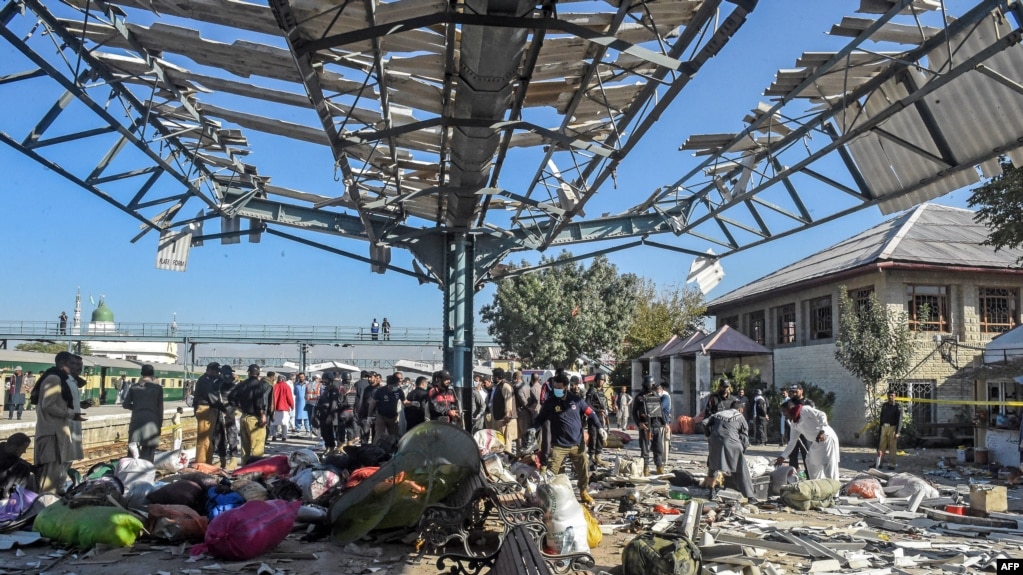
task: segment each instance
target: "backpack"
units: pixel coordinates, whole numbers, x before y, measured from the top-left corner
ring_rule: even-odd
[[[622,561],[623,575],[699,575],[702,571],[702,561],[699,549],[689,538],[683,535],[668,533],[645,533],[636,537],[625,546],[622,553]]]
[[[664,417],[660,396],[656,395],[644,395],[642,399],[643,401],[645,411],[649,422],[654,423],[655,418],[659,418],[663,423]]]

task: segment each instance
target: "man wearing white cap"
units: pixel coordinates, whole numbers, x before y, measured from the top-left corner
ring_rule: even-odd
[[[9,416],[9,419],[13,419],[15,410],[17,412],[17,419],[22,419],[25,402],[25,397],[26,377],[23,373],[21,366],[16,366],[5,394],[5,402]]]

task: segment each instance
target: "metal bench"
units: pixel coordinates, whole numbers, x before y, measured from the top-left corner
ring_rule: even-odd
[[[525,525],[519,525],[512,528],[506,537],[498,553],[492,570],[496,575],[509,574],[536,575],[549,575],[551,572],[548,565],[534,541],[534,532]]]
[[[528,506],[524,489],[516,483],[501,482],[491,483],[482,470],[462,483],[456,491],[443,501],[425,509],[420,522],[420,531],[425,543],[438,550],[455,540],[460,541],[461,549],[442,554],[437,566],[442,568],[445,561],[455,562],[450,574],[475,575],[485,569],[493,567],[500,549],[506,545],[521,546],[524,539],[530,541],[535,553],[547,566],[547,572],[558,574],[590,569],[596,564],[589,552],[579,552],[560,555],[547,554],[542,550],[546,531],[543,510]],[[485,521],[494,511],[501,526],[498,536],[498,551],[471,549],[472,531],[483,533]],[[494,571],[503,575],[505,571]]]
[[[448,575],[552,575],[558,573],[566,573],[568,569],[553,570],[549,557],[541,552],[537,540],[542,540],[545,530],[542,525],[530,524],[520,524],[509,527],[498,549],[489,555],[478,557],[468,557],[453,553],[444,554],[439,557],[436,564],[439,571]],[[566,565],[577,570],[576,566]]]
[[[517,483],[489,483],[488,498],[497,511],[504,528],[503,540],[507,540],[513,531],[520,531],[521,527],[531,536],[536,550],[547,564],[552,573],[561,574],[590,569],[596,564],[592,556],[589,552],[577,552],[558,555],[543,552],[544,539],[546,535],[546,526],[544,522],[544,513],[542,509],[528,506],[525,496],[525,489]]]
[[[459,540],[467,556],[477,556],[470,547],[471,531],[483,531],[483,526],[492,505],[488,496],[488,482],[481,470],[464,480],[456,490],[441,502],[428,506],[423,512],[419,525],[421,536],[426,546],[435,549],[441,549],[455,539]]]
[[[528,523],[544,523],[544,511],[537,507],[531,507],[525,499],[525,489],[517,483],[511,482],[492,482],[487,481],[488,512],[491,508],[496,510],[502,521],[508,525]]]

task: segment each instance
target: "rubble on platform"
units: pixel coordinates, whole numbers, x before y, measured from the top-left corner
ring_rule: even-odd
[[[593,572],[635,575],[622,566],[622,552],[633,538],[643,534],[686,534],[700,550],[704,573],[723,575],[859,573],[865,575],[908,573],[969,573],[992,568],[997,559],[1017,557],[1023,548],[1023,515],[1009,511],[1007,502],[1019,500],[1018,489],[999,479],[997,471],[948,462],[919,474],[887,474],[873,469],[841,478],[843,489],[822,509],[803,511],[785,506],[770,478],[771,473],[756,456],[749,458],[768,493],[751,500],[734,490],[704,488],[703,437],[676,437],[668,474],[641,477],[642,464],[629,444],[604,452],[609,466],[593,468],[590,493],[595,501],[588,509],[605,538],[593,552],[597,559]],[[143,554],[177,561],[171,573],[200,574],[238,572],[277,574],[301,573],[325,553],[313,543],[328,536],[340,517],[345,517],[335,550],[368,573],[392,569],[415,574],[435,572],[416,530],[416,509],[406,505],[451,469],[421,475],[423,455],[397,457],[367,447],[324,456],[306,448],[280,453],[231,472],[202,465],[158,473],[135,461],[112,464],[112,475],[124,486],[121,495],[96,487],[79,495],[79,505],[110,505],[137,516],[145,528],[124,549],[98,544],[90,550],[53,548],[39,533],[23,531],[17,517],[0,536],[1,573],[38,573],[60,564],[65,574],[76,566],[111,565]],[[212,551],[204,533],[197,534],[193,523],[213,524],[209,504],[217,491],[242,495],[238,507],[254,500],[266,504],[250,522],[275,512],[288,528],[239,555]],[[540,472],[522,473],[523,461],[513,461],[483,448],[480,463],[496,480],[518,481],[535,493]],[[368,478],[362,490],[378,498],[352,497],[332,515],[330,507]],[[441,500],[454,485],[428,499]],[[268,505],[275,501],[293,501],[294,505]],[[785,474],[785,485],[793,481],[792,474]],[[344,512],[361,505],[356,514]],[[176,506],[193,511],[166,509]]]

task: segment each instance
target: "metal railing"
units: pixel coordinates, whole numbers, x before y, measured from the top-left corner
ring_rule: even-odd
[[[374,335],[370,326],[316,326],[253,324],[152,323],[116,322],[90,330],[86,325],[77,330],[69,324],[62,327],[58,321],[0,320],[0,339],[51,340],[59,341],[76,340],[165,340],[186,342],[319,343],[324,342],[358,344],[369,343],[422,345],[427,344],[441,345],[443,341],[443,329],[436,327],[392,327],[386,334],[381,327]],[[476,336],[476,345],[493,345],[493,339],[484,332]]]

